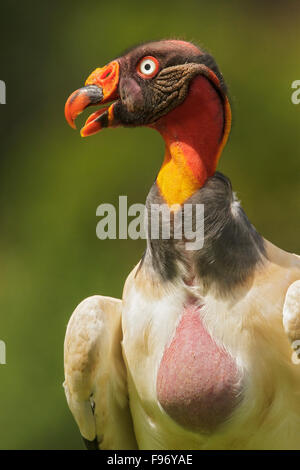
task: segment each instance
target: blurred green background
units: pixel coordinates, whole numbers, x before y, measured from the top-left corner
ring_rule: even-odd
[[[300,253],[300,136],[300,107],[291,103],[291,83],[300,77],[299,44],[300,2],[284,1],[153,1],[144,3],[137,1],[36,2],[24,0],[1,3],[0,79],[7,84],[7,104],[0,106],[0,337],[7,344],[7,365],[0,365],[0,449],[83,449],[79,433],[66,404],[63,391],[63,342],[65,330],[71,312],[82,299],[96,293],[120,297],[126,276],[144,252],[144,241],[101,241],[96,238],[96,208],[101,202],[117,203],[119,195],[128,195],[128,203],[143,202],[161,164],[164,149],[161,137],[148,128],[107,130],[85,140],[67,126],[63,112],[65,100],[72,91],[80,86],[95,67],[104,65],[128,47],[141,41],[172,37],[195,41],[206,47],[215,57],[228,84],[233,108],[233,127],[230,140],[222,156],[219,169],[230,177],[248,215],[259,231],[267,238],[288,251]]]

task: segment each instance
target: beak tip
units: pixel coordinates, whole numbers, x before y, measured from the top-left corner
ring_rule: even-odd
[[[67,121],[69,125],[72,129],[76,130],[76,125],[74,121],[70,120],[67,119]]]
[[[71,128],[76,129],[76,126],[75,121],[69,108],[69,106],[68,101],[65,106],[65,118],[70,127],[73,127]]]

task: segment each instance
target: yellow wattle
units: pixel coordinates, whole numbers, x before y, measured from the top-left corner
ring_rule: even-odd
[[[164,161],[157,177],[157,184],[162,195],[167,204],[170,206],[174,204],[182,204],[198,190],[201,185],[188,165],[184,154],[178,142],[174,142],[167,148]]]

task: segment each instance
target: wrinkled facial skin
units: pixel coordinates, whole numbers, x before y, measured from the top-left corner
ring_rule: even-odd
[[[212,57],[208,54],[202,52],[196,46],[175,40],[170,51],[170,41],[162,41],[158,43],[149,43],[132,50],[125,55],[116,59],[120,63],[119,99],[115,104],[114,115],[117,122],[124,126],[133,126],[150,125],[169,112],[183,102],[188,92],[189,85],[193,77],[200,72],[199,65],[204,64],[212,70],[220,80],[221,88],[225,91],[223,79]],[[142,78],[136,70],[140,60],[147,56],[155,57],[159,63],[159,71],[153,78]]]

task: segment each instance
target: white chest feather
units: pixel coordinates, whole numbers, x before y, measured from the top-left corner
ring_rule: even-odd
[[[272,279],[268,280],[266,272],[256,278],[256,282],[239,290],[234,298],[218,298],[211,294],[200,298],[194,313],[185,309],[194,290],[182,283],[165,290],[155,291],[153,295],[132,277],[125,288],[122,317],[123,333],[123,352],[128,372],[130,402],[139,448],[191,449],[232,448],[297,448],[297,438],[291,436],[287,429],[294,429],[296,437],[300,431],[300,404],[297,397],[300,386],[300,372],[291,360],[291,349],[282,324],[282,311],[286,290],[293,279],[283,270],[277,271],[271,266]],[[215,407],[214,422],[210,421],[210,415],[203,412],[209,406]]]

